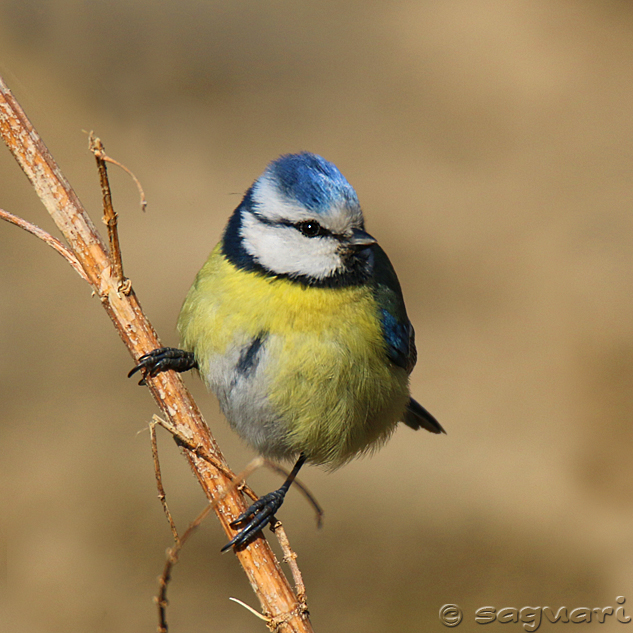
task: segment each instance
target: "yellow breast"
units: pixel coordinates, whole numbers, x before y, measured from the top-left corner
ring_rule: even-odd
[[[380,323],[378,308],[370,288],[364,286],[343,288],[312,288],[288,280],[237,269],[223,257],[218,245],[199,273],[185,300],[178,322],[183,348],[194,351],[202,369],[215,359],[226,356],[252,338],[265,334],[270,342],[270,350],[264,370],[266,377],[267,401],[277,417],[283,424],[288,455],[304,451],[312,463],[326,463],[336,466],[386,439],[402,415],[409,397],[407,372],[388,361]]]

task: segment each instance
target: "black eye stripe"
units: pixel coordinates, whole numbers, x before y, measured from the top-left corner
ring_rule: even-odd
[[[343,236],[333,233],[315,220],[307,220],[295,223],[285,220],[278,220],[274,221],[267,218],[261,214],[253,211],[251,211],[252,215],[260,222],[265,225],[272,226],[283,226],[295,229],[307,237],[327,236],[334,237],[337,239],[343,239]]]

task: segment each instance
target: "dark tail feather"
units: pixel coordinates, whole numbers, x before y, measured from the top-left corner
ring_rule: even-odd
[[[442,433],[446,434],[446,432],[437,420],[423,407],[416,401],[411,398],[406,408],[403,422],[408,426],[415,430],[423,428],[432,433],[437,434]]]

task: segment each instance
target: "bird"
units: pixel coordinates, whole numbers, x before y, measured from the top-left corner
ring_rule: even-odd
[[[385,251],[365,228],[364,218],[356,191],[333,163],[311,152],[285,154],[270,162],[231,214],[222,237],[198,273],[184,301],[177,323],[181,348],[161,347],[141,357],[128,376],[140,371],[144,380],[166,370],[182,372],[196,368],[208,389],[214,393],[230,426],[260,455],[278,461],[297,460],[282,487],[257,499],[231,526],[239,531],[221,550],[245,546],[274,518],[299,470],[306,463],[336,469],[358,455],[376,450],[392,435],[398,423],[437,434],[446,432],[437,420],[409,394],[409,376],[417,360],[414,329],[408,318],[398,277]]]

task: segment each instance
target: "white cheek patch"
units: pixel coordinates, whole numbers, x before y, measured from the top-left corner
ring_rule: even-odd
[[[245,249],[260,265],[276,274],[301,275],[321,279],[334,273],[343,266],[342,259],[338,253],[339,243],[335,238],[329,237],[308,238],[292,227],[268,224],[259,220],[252,213],[245,213],[242,218],[242,225],[240,233]]]

